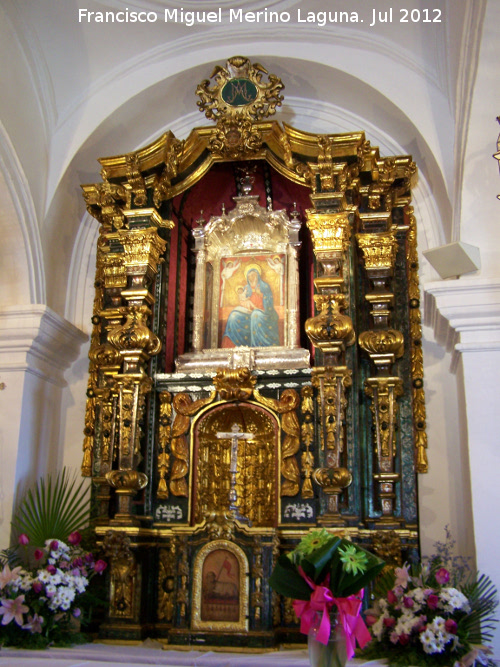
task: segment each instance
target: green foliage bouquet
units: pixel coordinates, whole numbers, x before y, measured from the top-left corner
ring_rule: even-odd
[[[359,614],[362,602],[363,590],[385,566],[383,561],[361,547],[345,539],[333,535],[323,528],[310,531],[292,552],[279,557],[270,579],[271,587],[283,596],[294,598],[294,609],[301,622],[301,632],[308,634],[313,633],[318,642],[327,645],[331,630],[330,611],[335,611],[344,634],[347,650],[347,660],[354,655],[355,640],[362,646],[371,638]]]

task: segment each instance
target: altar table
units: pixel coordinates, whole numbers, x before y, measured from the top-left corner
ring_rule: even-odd
[[[34,651],[23,649],[0,649],[0,667],[95,667],[99,665],[106,667],[146,667],[150,665],[162,665],[166,667],[309,667],[307,649],[287,650],[289,649],[254,653],[235,653],[211,651],[163,649],[162,645],[154,641],[147,641],[140,645],[123,645],[94,643],[70,648],[52,648],[45,650]],[[383,664],[379,661],[368,661],[354,660],[348,663],[348,667],[359,665],[374,667],[379,667]]]

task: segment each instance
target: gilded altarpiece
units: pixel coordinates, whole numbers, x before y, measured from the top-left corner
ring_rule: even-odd
[[[417,475],[427,469],[416,228],[410,193],[416,169],[410,156],[382,157],[362,133],[314,135],[271,120],[282,101],[283,82],[257,63],[234,56],[197,87],[198,107],[214,125],[195,129],[182,141],[167,133],[152,144],[130,154],[100,159],[102,183],[82,186],[89,213],[100,223],[82,472],[93,479],[97,536],[109,558],[109,612],[101,627],[102,637],[124,639],[155,637],[172,645],[267,647],[303,641],[290,601],[275,594],[267,583],[276,558],[316,525],[349,537],[393,563],[402,563],[418,548]]]

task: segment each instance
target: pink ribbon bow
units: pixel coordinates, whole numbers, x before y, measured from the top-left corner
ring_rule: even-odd
[[[326,645],[329,641],[331,630],[329,611],[334,604],[337,608],[340,622],[346,639],[347,659],[351,659],[355,653],[356,640],[362,649],[370,641],[371,636],[360,615],[363,593],[362,589],[357,595],[352,595],[346,598],[335,598],[328,587],[329,579],[328,576],[323,585],[317,585],[307,576],[303,570],[299,567],[300,574],[312,589],[310,601],[294,600],[293,605],[296,615],[301,621],[300,631],[305,634],[309,634],[315,620],[321,613],[321,620],[315,636],[318,641]]]

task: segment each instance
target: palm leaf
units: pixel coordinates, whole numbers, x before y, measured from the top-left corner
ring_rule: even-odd
[[[84,479],[78,480],[76,472],[71,475],[65,468],[54,476],[50,474],[39,479],[35,486],[29,489],[21,501],[12,521],[13,530],[18,534],[25,533],[29,536],[31,545],[38,547],[44,546],[46,540],[51,539],[67,540],[69,534],[77,530],[82,530],[88,525],[90,514],[90,491]]]
[[[468,641],[472,644],[482,645],[491,641],[498,621],[494,616],[495,609],[498,605],[498,599],[496,587],[487,575],[482,574],[476,579],[468,582],[462,586],[462,591],[469,600],[471,607],[471,611],[468,615],[462,622],[462,627],[466,630]]]

